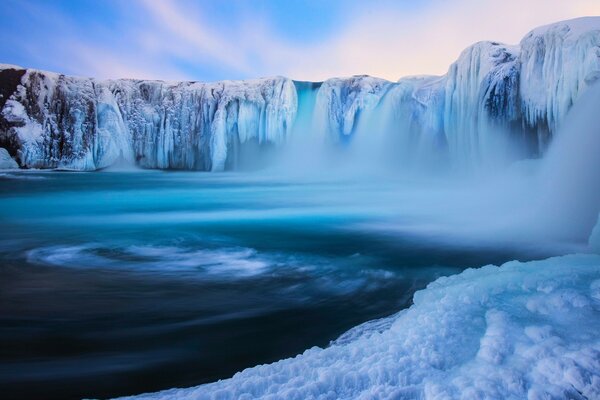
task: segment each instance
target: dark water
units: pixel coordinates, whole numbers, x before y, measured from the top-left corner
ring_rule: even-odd
[[[245,368],[291,356],[313,346],[324,346],[349,328],[368,320],[392,314],[410,305],[413,292],[440,276],[456,273],[467,267],[542,256],[531,251],[452,244],[408,233],[391,235],[368,227],[391,220],[409,222],[426,214],[403,206],[414,203],[420,189],[398,181],[388,185],[345,180],[312,182],[263,178],[253,175],[150,172],[99,173],[0,173],[0,391],[4,399],[107,397],[196,385],[227,377]]]

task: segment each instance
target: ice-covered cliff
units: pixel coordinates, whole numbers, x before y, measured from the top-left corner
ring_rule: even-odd
[[[372,110],[377,106],[391,84],[386,80],[363,75],[349,78],[333,78],[326,81],[322,84],[318,93],[315,106],[315,118],[319,127],[336,139],[342,140],[347,139],[355,132],[361,113]]]
[[[493,42],[479,42],[465,50],[444,76],[404,78],[395,83],[366,76],[332,79],[316,84],[296,82],[283,78],[208,83],[123,80],[104,81],[74,77],[4,65],[0,67],[0,144],[24,167],[92,170],[108,166],[121,159],[148,168],[212,170],[235,169],[247,146],[260,149],[284,145],[292,135],[312,135],[323,142],[364,145],[376,140],[398,159],[422,162],[433,158],[447,160],[456,165],[479,165],[542,154],[568,111],[583,91],[600,77],[600,17],[586,17],[537,28],[525,36],[518,46],[509,46]]]
[[[240,151],[244,144],[250,142],[279,144],[284,141],[293,124],[297,106],[296,92],[292,80],[282,78],[206,83],[189,82],[173,83],[154,81],[120,80],[101,81],[85,78],[78,78],[33,70],[17,70],[10,68],[0,71],[0,79],[6,74],[21,74],[20,81],[3,106],[2,113],[3,124],[2,141],[5,146],[16,150],[16,155],[22,166],[38,168],[67,168],[83,170],[92,170],[109,166],[121,158],[147,168],[215,170],[222,170],[235,160],[227,155]]]
[[[542,154],[571,107],[585,89],[596,81],[600,75],[600,17],[585,17],[538,28],[527,34],[518,46],[509,46],[494,42],[479,42],[464,51],[445,76],[401,79],[391,91],[399,98],[392,100],[403,112],[398,114],[400,119],[410,115],[412,134],[417,132],[420,139],[433,136],[446,143],[449,156],[457,163],[478,165],[510,157],[536,156]]]

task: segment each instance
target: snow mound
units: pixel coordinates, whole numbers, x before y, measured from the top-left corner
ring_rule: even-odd
[[[244,370],[229,379],[188,389],[176,389],[135,397],[141,399],[367,399],[377,398],[412,399],[593,399],[600,397],[600,257],[593,255],[572,255],[525,263],[514,261],[500,267],[492,266],[467,270],[457,275],[438,279],[414,295],[414,306],[387,319],[356,328],[326,349],[312,348],[293,358]]]

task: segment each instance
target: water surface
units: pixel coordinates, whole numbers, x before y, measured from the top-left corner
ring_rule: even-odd
[[[399,180],[382,183],[348,179],[292,180],[249,174],[221,174],[146,171],[81,173],[51,172],[0,173],[0,387],[4,398],[69,398],[117,396],[199,384],[225,378],[245,368],[293,356],[313,346],[324,346],[359,323],[392,314],[410,305],[413,293],[438,277],[485,264],[546,256],[547,251],[458,241],[448,234],[442,239],[425,234],[430,223],[436,223],[434,210],[442,208],[448,194],[444,188]],[[392,234],[383,228],[392,221],[397,225]]]

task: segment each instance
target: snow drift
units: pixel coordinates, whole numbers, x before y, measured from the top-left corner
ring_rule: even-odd
[[[323,143],[368,143],[377,136],[396,158],[424,160],[442,157],[457,165],[478,166],[542,154],[572,105],[586,88],[600,76],[600,17],[586,17],[538,28],[527,34],[517,47],[493,42],[480,42],[466,49],[443,77],[406,77],[395,83],[366,76],[332,79],[316,84],[304,84],[281,78],[208,83],[123,80],[104,81],[74,77],[4,65],[0,69],[0,147],[5,147],[23,168],[67,168],[81,170],[96,170],[123,160],[147,168],[205,170],[236,169],[247,148],[258,149],[281,147],[294,135],[314,135]]]

